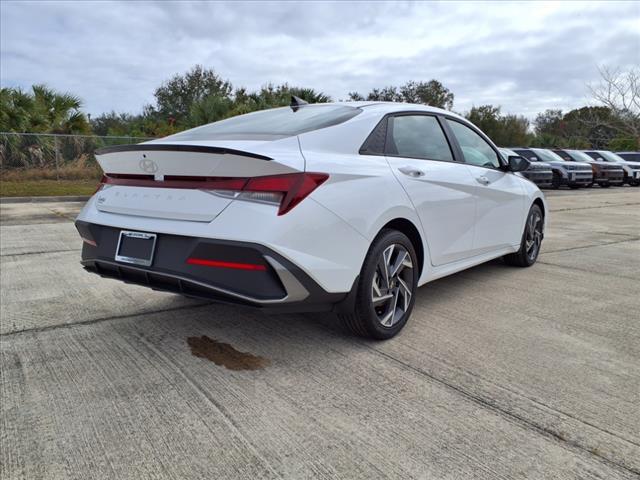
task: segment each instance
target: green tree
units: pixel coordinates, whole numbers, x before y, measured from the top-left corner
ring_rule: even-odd
[[[400,94],[404,102],[411,103],[418,103],[440,108],[451,110],[453,106],[454,98],[454,94],[441,83],[437,80],[433,79],[428,82],[420,82],[410,81],[400,88]]]
[[[102,114],[91,119],[90,121],[93,132],[97,135],[104,136],[128,136],[132,134],[132,132],[139,130],[142,122],[142,118],[141,115],[134,115],[126,113],[117,113],[114,111]]]
[[[366,97],[367,101],[385,101],[415,103],[451,110],[453,106],[454,98],[454,94],[440,82],[434,79],[427,82],[422,82],[410,81],[400,87],[393,86],[389,86],[382,88],[375,88],[370,91]],[[360,101],[365,100],[365,96],[355,91],[349,93],[349,99],[353,101]]]
[[[90,132],[90,126],[86,115],[81,111],[82,103],[78,97],[68,93],[60,93],[43,85],[33,85],[30,93],[24,92],[20,89],[8,88],[3,88],[0,93],[1,110],[0,119],[0,130],[5,131],[35,133],[55,133],[82,134]]]
[[[327,95],[310,88],[296,87],[292,87],[287,84],[277,85],[269,83],[260,88],[259,92],[247,93],[245,88],[236,90],[234,97],[234,103],[229,115],[241,114],[264,109],[289,105],[291,101],[291,96],[294,95],[310,103],[323,103],[330,102],[331,98]]]
[[[588,106],[576,109],[567,112],[563,117],[563,131],[566,141],[574,142],[578,139],[594,148],[608,148],[609,143],[618,133],[619,120],[613,111],[607,107],[599,106]]]
[[[528,146],[533,136],[529,132],[529,121],[525,117],[514,115],[501,115],[501,107],[490,105],[482,105],[484,106],[474,107],[465,115],[467,119],[473,123],[492,139],[497,145],[506,147],[513,146]]]
[[[562,110],[552,109],[547,109],[544,113],[539,113],[534,120],[534,130],[537,135],[543,135],[560,137],[564,135],[562,119],[563,121],[563,115]]]
[[[205,69],[202,65],[197,65],[184,74],[177,74],[157,88],[154,93],[156,103],[148,113],[155,114],[163,120],[170,124],[175,124],[179,126],[189,126],[189,121],[194,105],[202,102],[209,97],[216,97],[231,100],[232,86],[230,82],[221,78],[213,69]]]

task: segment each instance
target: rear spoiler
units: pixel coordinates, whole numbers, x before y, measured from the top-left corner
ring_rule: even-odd
[[[95,151],[95,155],[99,156],[112,153],[142,151],[161,151],[184,152],[207,153],[222,155],[229,154],[253,158],[267,161],[274,160],[266,156],[244,151],[221,147],[193,145],[175,144],[133,144],[131,145],[120,145],[101,148]]]

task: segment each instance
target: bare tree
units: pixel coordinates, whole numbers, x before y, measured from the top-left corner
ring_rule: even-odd
[[[632,67],[627,70],[602,66],[599,70],[601,78],[598,83],[587,85],[593,99],[600,103],[611,111],[613,121],[610,127],[616,130],[619,134],[640,140],[640,67]]]

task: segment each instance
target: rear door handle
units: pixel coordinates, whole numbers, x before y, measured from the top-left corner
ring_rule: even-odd
[[[415,167],[413,167],[407,166],[398,168],[399,171],[405,175],[416,178],[421,177],[425,175],[425,172],[419,169],[413,168]]]
[[[476,180],[480,183],[484,185],[487,185],[491,182],[490,181],[486,176],[479,176],[481,177],[476,177]]]

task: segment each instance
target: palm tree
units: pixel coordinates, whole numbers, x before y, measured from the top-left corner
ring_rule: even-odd
[[[82,104],[81,100],[77,96],[67,93],[58,93],[51,89],[43,85],[35,85],[32,87],[33,93],[34,105],[32,121],[32,126],[38,128],[43,128],[48,133],[90,133],[90,126],[84,113],[80,111]]]

